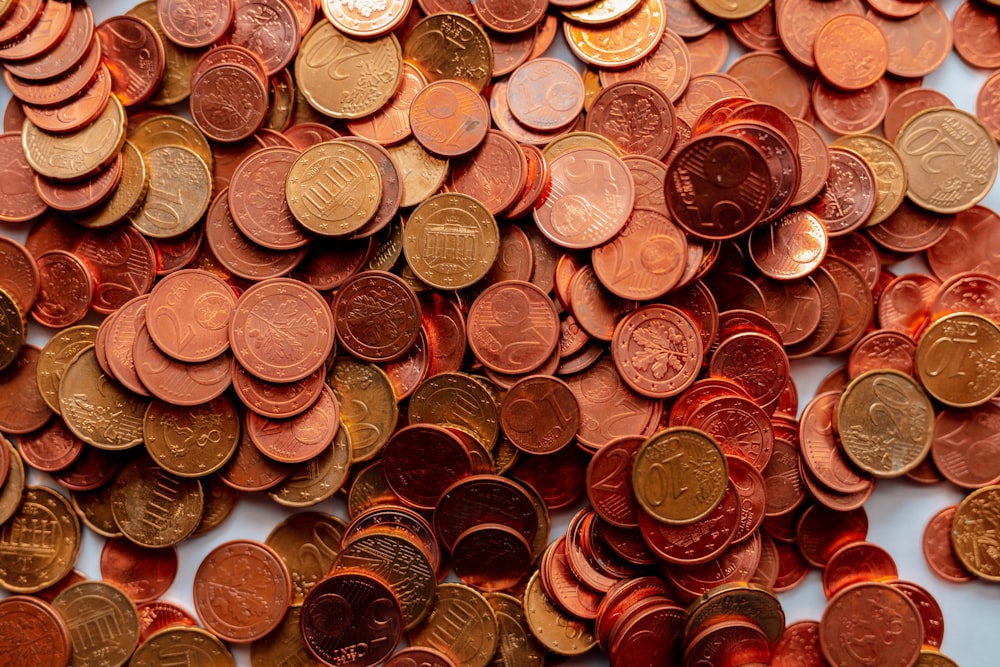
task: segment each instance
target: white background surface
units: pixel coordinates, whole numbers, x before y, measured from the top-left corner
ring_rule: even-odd
[[[950,584],[935,577],[927,567],[921,551],[921,536],[926,523],[940,508],[959,502],[964,493],[947,483],[926,487],[903,480],[878,481],[874,494],[865,506],[870,522],[869,540],[887,549],[897,562],[901,578],[917,582],[932,592],[943,609],[946,629],[942,650],[963,667],[986,667],[1000,664],[997,645],[1000,634],[1000,584],[978,581],[966,584]],[[165,597],[193,612],[191,593],[194,574],[203,557],[218,544],[236,538],[264,539],[270,530],[289,514],[262,494],[242,496],[234,512],[221,527],[207,535],[182,543],[179,548],[180,566],[177,578]],[[937,89],[950,97],[959,108],[975,113],[975,96],[990,72],[969,68],[953,51],[944,65],[924,79],[924,86]],[[814,571],[800,587],[780,597],[788,622],[820,618],[825,604],[818,571]],[[843,357],[793,361],[793,372],[798,385],[801,406],[811,397],[819,380],[844,361]],[[86,528],[77,567],[90,578],[100,578],[99,556],[105,540]],[[128,10],[135,2],[98,0],[90,3],[97,21]],[[607,658],[596,652],[561,663],[569,667],[607,665]],[[346,517],[345,503],[338,498],[313,508]],[[891,268],[896,274],[927,271],[919,258]],[[24,226],[2,226],[0,232],[23,242],[28,228]],[[28,340],[42,346],[48,337],[45,330],[32,323]],[[561,512],[553,517],[554,536],[564,531],[571,512]],[[983,204],[1000,211],[1000,186],[995,186]],[[33,471],[28,483],[55,485],[49,476]],[[233,650],[239,665],[249,665],[248,650],[238,647]],[[564,44],[557,42],[550,53],[572,61]],[[946,0],[940,3],[951,17],[960,1]],[[0,84],[0,109],[4,108],[10,95],[6,87]],[[729,63],[743,51],[731,40]]]

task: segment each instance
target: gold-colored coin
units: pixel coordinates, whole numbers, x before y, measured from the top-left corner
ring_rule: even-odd
[[[715,509],[722,500],[728,485],[728,467],[724,453],[714,438],[700,430],[688,427],[670,427],[651,436],[639,448],[633,465],[632,482],[636,497],[643,510],[659,521],[671,524],[689,524],[702,519]]]
[[[21,504],[26,482],[26,475],[22,458],[10,441],[0,435],[0,446],[6,448],[10,462],[7,476],[0,487],[0,523],[4,523],[17,512]]]
[[[953,313],[944,316],[932,323],[918,341],[915,362],[918,377],[926,392],[939,401],[953,407],[972,407],[987,402],[1000,391],[1000,327],[987,317],[973,313]]]
[[[129,667],[162,667],[166,665],[189,665],[201,667],[236,667],[235,659],[225,645],[214,635],[199,627],[170,627],[157,632],[144,641],[136,650],[129,663]]]
[[[344,236],[357,231],[372,219],[380,206],[382,194],[382,184],[378,167],[365,151],[353,144],[335,140],[310,146],[295,159],[286,177],[285,192],[289,208],[298,222],[315,233],[328,236]]]
[[[610,24],[586,25],[565,21],[563,25],[563,33],[570,50],[583,62],[603,68],[613,69],[625,67],[639,61],[659,45],[666,28],[666,9],[663,0],[643,0],[636,9],[621,19]]]
[[[595,646],[597,642],[590,625],[584,621],[563,613],[547,596],[541,586],[538,569],[530,577],[524,592],[523,610],[528,627],[536,639],[550,651],[558,655],[567,656],[581,655]]]
[[[27,486],[15,513],[0,528],[0,582],[7,591],[15,593],[33,593],[53,585],[72,571],[81,545],[81,531],[79,522],[69,502],[61,495],[46,487]]]
[[[15,300],[6,290],[0,289],[0,371],[11,365],[17,357],[23,344],[26,340],[26,330],[25,323]]]
[[[968,571],[981,578],[992,581],[1000,581],[1000,552],[995,548],[996,536],[1000,534],[1000,486],[990,485],[974,491],[963,499],[959,504],[952,522],[951,540],[955,554]]]
[[[447,79],[464,81],[472,85],[478,92],[482,92],[491,80],[493,68],[493,54],[492,45],[486,32],[476,21],[463,15],[452,13],[438,13],[425,17],[415,24],[407,36],[403,49],[403,57],[421,71],[429,82]]]
[[[321,20],[303,37],[295,67],[295,77],[298,89],[310,105],[330,117],[342,119],[352,119],[366,116],[380,109],[395,92],[402,77],[402,55],[398,39],[392,34],[372,40],[357,40],[341,33],[329,21]]]
[[[293,514],[273,528],[264,543],[270,547],[281,557],[288,569],[292,579],[293,607],[300,606],[313,586],[328,575],[340,551],[340,543],[347,526],[340,518],[321,512],[310,511]]]
[[[397,167],[402,187],[401,207],[406,208],[414,206],[425,200],[439,190],[447,177],[449,165],[448,160],[435,157],[425,150],[413,137],[401,143],[386,148]]]
[[[112,510],[115,521],[126,537],[139,545],[154,548],[173,546],[189,536],[199,524],[203,513],[204,501],[202,486],[198,479],[182,478],[165,471],[147,457],[140,457],[125,465],[118,473],[112,483]]]
[[[325,664],[317,660],[310,652],[303,641],[300,623],[301,606],[293,605],[289,609],[279,626],[264,637],[253,642],[250,647],[250,667],[273,667],[277,665],[286,665],[298,667],[321,667]]]
[[[895,144],[908,175],[907,195],[913,203],[930,211],[943,214],[957,213],[969,209],[984,198],[991,189],[998,173],[998,146],[989,129],[975,115],[953,107],[936,107],[920,111],[904,124],[897,136]]]
[[[296,96],[295,91],[294,79],[288,69],[283,70],[271,78],[269,88],[269,108],[263,126],[281,133],[290,126]]]
[[[121,589],[110,583],[102,581],[84,581],[66,588],[55,598],[52,605],[66,621],[72,636],[72,667],[117,667],[126,663],[138,645],[140,624],[136,605]]]
[[[350,431],[341,423],[331,445],[314,458],[295,465],[291,474],[267,494],[277,503],[284,506],[298,508],[311,507],[332,497],[340,490],[346,481],[349,473],[352,451]]]
[[[621,149],[609,139],[600,134],[583,131],[574,131],[561,135],[541,149],[547,163],[551,163],[557,157],[570,150],[578,148],[592,148],[603,151],[616,157],[622,157]]]
[[[512,444],[508,438],[501,433],[501,434],[491,453],[497,474],[503,475],[513,467],[520,458],[520,450]]]
[[[381,450],[394,430],[399,416],[399,411],[390,379],[384,371],[376,365],[340,355],[335,361],[328,374],[327,382],[333,390],[341,409],[341,423],[349,436],[352,463],[371,459]]]
[[[500,232],[496,220],[486,207],[473,197],[460,193],[442,193],[429,197],[414,209],[403,231],[403,250],[408,264],[419,279],[433,287],[453,290],[471,286],[487,274],[495,261],[499,251]]]
[[[75,221],[82,226],[93,229],[112,225],[135,213],[144,201],[149,182],[145,161],[137,148],[130,141],[126,141],[122,148],[123,170],[121,179],[113,194],[104,204],[74,217]]]
[[[576,9],[560,10],[561,14],[567,19],[574,22],[587,25],[602,25],[614,22],[622,18],[638,7],[642,0],[598,0],[598,1]]]
[[[600,79],[599,71],[593,67],[585,65],[583,70],[582,77],[585,92],[584,97],[584,110],[589,112],[594,101],[603,89]]]
[[[94,345],[97,327],[92,325],[75,325],[59,331],[52,336],[42,349],[36,372],[39,390],[46,403],[56,414],[60,414],[59,395],[59,387],[66,367],[72,359],[84,349]]]
[[[836,138],[830,145],[853,150],[871,168],[876,178],[877,191],[875,207],[864,225],[871,226],[883,221],[897,209],[905,197],[908,184],[907,171],[895,146],[883,138],[868,134],[862,135],[848,135]]]
[[[411,395],[408,412],[410,423],[426,423],[445,427],[457,426],[472,434],[490,451],[499,436],[499,407],[491,392],[469,375],[456,372],[448,372],[435,375],[423,381]]]
[[[204,135],[195,124],[179,116],[168,114],[145,119],[130,132],[128,139],[143,155],[160,146],[180,146],[195,152],[208,167],[211,172],[213,168],[213,156],[210,144]]]
[[[712,16],[726,20],[735,20],[748,17],[760,11],[766,5],[769,0],[695,0],[696,5]]]
[[[436,574],[428,556],[418,543],[396,532],[371,530],[364,532],[344,544],[333,566],[332,572],[348,569],[362,569],[372,573],[383,579],[396,596],[403,612],[404,630],[411,630],[426,617],[435,598],[437,586]]]
[[[403,266],[399,269],[399,277],[416,293],[433,290],[433,288],[419,278],[409,265],[404,262]]]
[[[70,492],[70,500],[74,510],[82,523],[99,535],[106,538],[119,538],[124,536],[114,519],[111,504],[111,484],[106,484],[94,490],[82,492],[76,491]]]
[[[369,260],[365,270],[376,270],[390,272],[402,255],[403,233],[403,226],[398,216],[374,237],[377,245]]]
[[[96,174],[115,159],[125,140],[126,124],[125,111],[115,95],[111,95],[106,108],[92,123],[75,132],[64,134],[52,134],[39,129],[28,120],[24,121],[22,132],[22,146],[29,165],[42,176],[63,181],[81,180]]]
[[[117,450],[126,449],[140,444],[143,438],[142,427],[146,401],[124,388],[116,381],[104,374],[98,362],[93,346],[81,350],[66,366],[59,387],[60,412],[70,431],[85,442],[100,449]]]
[[[146,0],[126,12],[127,15],[145,20],[159,36],[164,48],[165,70],[160,85],[147,102],[152,106],[167,106],[181,102],[190,95],[192,74],[197,63],[205,49],[194,49],[177,46],[163,33],[157,13],[156,0]]]
[[[157,464],[166,470],[182,477],[201,477],[216,471],[224,465],[234,453],[239,441],[240,429],[239,416],[231,400],[224,395],[203,404],[189,407],[178,407],[159,400],[152,401],[145,411],[143,423],[143,435],[147,450]]]
[[[779,641],[785,628],[785,616],[776,594],[766,588],[752,584],[739,582],[718,586],[698,598],[688,607],[686,624],[684,634],[684,644],[689,645],[695,636],[703,630],[717,623],[735,619],[745,619],[757,625],[765,634],[773,646]]]
[[[347,505],[348,517],[353,520],[366,511],[383,504],[398,504],[402,502],[389,487],[383,471],[381,460],[376,460],[357,472],[351,482],[347,496]]]
[[[498,648],[491,663],[491,667],[544,667],[545,663],[546,648],[534,637],[527,625],[521,600],[509,594],[496,592],[486,592],[484,595],[492,607],[497,617],[499,634]]]
[[[448,583],[437,586],[436,598],[425,622],[408,634],[408,640],[412,646],[422,646],[437,649],[449,657],[459,667],[487,667],[497,648],[499,636],[497,619],[492,607],[482,594],[471,587],[461,584]]]
[[[953,660],[936,649],[931,647],[925,646],[921,648],[919,658],[913,667],[959,667],[957,663]]]
[[[131,218],[132,225],[145,236],[155,238],[171,238],[186,233],[199,222],[210,204],[212,191],[212,175],[206,163],[192,150],[179,146],[160,146],[145,152],[146,167],[149,173],[149,184],[143,204]]]
[[[930,450],[934,429],[935,417],[932,404],[918,383],[909,375],[893,370],[872,370],[858,376],[851,381],[841,395],[836,414],[837,430],[845,453],[860,468],[879,478],[891,478],[903,475],[920,464]]]
[[[197,537],[213,530],[221,525],[234,509],[240,493],[222,481],[218,475],[210,475],[200,479],[202,485],[203,501],[203,507],[201,519],[190,537]]]

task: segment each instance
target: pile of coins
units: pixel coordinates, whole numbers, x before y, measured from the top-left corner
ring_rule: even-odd
[[[869,541],[865,506],[877,479],[945,480],[971,493],[937,514],[923,533],[930,568],[948,581],[1000,580],[1000,467],[994,454],[1000,380],[1000,292],[993,211],[980,205],[997,179],[1000,73],[986,79],[973,115],[919,84],[954,49],[973,67],[1000,69],[1000,7],[966,0],[951,21],[935,3],[860,1],[560,0],[547,3],[266,0],[151,0],[97,25],[85,2],[0,1],[0,59],[12,98],[0,140],[6,179],[0,221],[31,224],[24,244],[0,238],[0,433],[0,533],[0,627],[34,630],[0,633],[0,655],[32,650],[52,665],[236,664],[228,645],[249,645],[251,664],[531,666],[601,648],[613,665],[942,665],[943,614],[928,590],[900,578],[891,554]],[[290,512],[263,542],[239,538],[216,546],[196,568],[193,613],[163,598],[178,571],[177,544],[221,526],[242,494],[264,494]],[[787,624],[777,594],[800,584],[813,567],[821,569],[827,606],[821,620]],[[843,354],[845,362],[800,410],[791,360]],[[84,528],[106,538],[98,582],[74,570]],[[923,252],[932,273],[893,275],[884,265]],[[545,55],[559,30],[585,71]],[[729,43],[721,23],[749,51],[721,74]],[[52,331],[42,349],[28,343],[28,317]],[[317,509],[340,492],[346,497],[347,519]],[[552,511],[569,515],[566,534],[550,541]],[[54,483],[31,486],[25,464]]]

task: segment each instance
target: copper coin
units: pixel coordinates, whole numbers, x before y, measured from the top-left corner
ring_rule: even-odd
[[[841,91],[830,86],[821,80],[817,80],[812,90],[812,99],[814,112],[819,121],[832,132],[839,135],[864,133],[870,131],[880,124],[886,113],[889,102],[889,92],[884,78],[878,80],[873,84],[858,91]]]
[[[963,564],[956,555],[951,540],[951,531],[954,518],[958,505],[951,505],[939,511],[928,521],[922,536],[922,549],[926,563],[933,573],[946,581],[954,583],[963,583],[972,581],[976,578]]]
[[[44,202],[56,209],[72,213],[84,211],[99,205],[108,200],[120,183],[123,173],[124,159],[120,154],[113,162],[94,176],[83,181],[68,183],[47,179],[36,175],[36,187],[38,194]]]
[[[68,467],[60,471],[52,473],[55,480],[62,486],[72,491],[89,491],[97,489],[109,483],[125,463],[121,456],[114,453],[110,450],[102,450],[85,444],[82,454]]]
[[[529,173],[526,154],[512,137],[496,130],[488,130],[484,139],[474,151],[463,159],[452,161],[447,184],[449,190],[470,195],[482,203],[492,215],[509,214],[508,210],[529,185],[527,180]],[[495,166],[503,164],[505,168],[498,170]],[[543,193],[537,192],[536,201]],[[540,179],[545,187],[546,179]]]
[[[333,317],[327,304],[315,290],[291,279],[275,278],[258,283],[245,291],[238,301],[229,324],[229,336],[234,356],[250,372],[261,379],[273,382],[292,382],[307,377],[322,365],[331,351],[333,343]]]
[[[974,489],[997,483],[1000,473],[993,464],[994,459],[989,455],[994,446],[994,434],[990,427],[1000,415],[1000,410],[991,402],[980,406],[964,409],[946,408],[940,411],[936,417],[931,452],[935,465],[946,479],[963,488]]]
[[[890,584],[901,591],[916,605],[924,627],[924,646],[940,647],[943,639],[944,631],[944,622],[942,610],[937,602],[930,592],[918,584],[908,581],[896,580]]]
[[[408,647],[392,654],[384,664],[387,667],[455,667],[454,661],[442,652],[429,647]]]
[[[903,92],[891,101],[883,121],[884,136],[891,142],[895,141],[903,124],[918,112],[927,109],[940,106],[953,106],[951,100],[946,96],[938,91],[927,88],[918,87]]]
[[[224,43],[245,47],[259,56],[264,64],[268,76],[274,76],[290,63],[298,48],[301,36],[297,17],[290,4],[284,0],[236,0],[233,19],[223,39]]]
[[[544,591],[551,601],[567,613],[579,618],[591,620],[595,618],[598,613],[601,597],[600,593],[589,589],[577,579],[570,568],[566,552],[566,538],[562,536],[550,543],[543,554],[539,567],[540,582]]]
[[[256,53],[244,47],[230,44],[222,44],[202,53],[191,73],[192,83],[214,67],[226,64],[241,66],[251,71],[259,81],[264,82],[268,81],[268,75],[260,56]]]
[[[0,431],[9,434],[27,433],[39,429],[48,421],[52,412],[42,397],[38,387],[36,372],[41,351],[33,345],[24,344],[20,348],[13,362],[0,373],[0,387],[7,399],[0,408]]]
[[[190,97],[191,118],[209,139],[225,142],[236,142],[251,136],[264,124],[268,108],[267,89],[263,81],[251,70],[236,64],[219,64],[204,71],[192,83]]]
[[[974,2],[962,2],[956,9],[952,18],[955,51],[968,63],[974,67],[993,69],[1000,67],[1000,50],[992,38],[1000,31],[1000,20],[992,9]]]
[[[671,213],[686,231],[702,239],[721,240],[738,236],[754,226],[764,215],[772,193],[769,170],[760,150],[744,139],[718,135],[707,135],[694,139],[681,149],[668,165],[666,196]]]
[[[69,431],[62,419],[52,419],[39,430],[20,436],[18,440],[18,450],[25,462],[35,469],[45,472],[58,472],[66,469],[79,459],[84,452],[85,443]],[[9,459],[4,467],[5,472],[9,465]],[[0,456],[7,454],[5,448]],[[6,472],[2,477],[6,479]]]
[[[39,274],[39,293],[30,313],[41,325],[53,328],[62,328],[75,324],[85,317],[90,307],[94,294],[93,278],[87,268],[78,257],[68,252],[55,250],[44,253],[37,258]]]
[[[440,571],[443,559],[435,533],[428,521],[415,511],[402,506],[396,502],[373,507],[356,515],[343,532],[340,544],[346,544],[357,536],[369,531],[382,531],[397,532],[414,540],[422,546],[432,566],[436,571]]]
[[[865,645],[869,655],[881,665],[890,666],[912,665],[918,657],[924,634],[917,606],[901,592],[889,585],[871,582],[858,584],[843,590],[828,603],[820,623],[820,643],[825,657],[833,664],[862,664],[853,657],[853,642],[846,642],[841,639],[848,632],[847,627],[862,628],[865,633],[874,636],[884,636],[887,632],[889,641],[873,642]],[[886,618],[894,619],[892,626],[886,627]]]
[[[974,206],[959,213],[952,219],[947,231],[938,243],[929,248],[927,254],[928,263],[933,274],[943,281],[961,271],[974,271],[994,274],[994,265],[1000,265],[992,258],[990,249],[994,243],[992,232],[994,222],[1000,218],[993,210],[980,206]]]
[[[236,276],[250,280],[261,280],[285,275],[301,262],[307,251],[305,247],[295,250],[275,250],[259,245],[246,236],[235,223],[230,212],[228,196],[228,188],[223,188],[216,196],[208,211],[205,226],[205,235],[207,243],[213,255],[222,265]]]
[[[885,37],[877,25],[860,16],[850,15],[840,15],[832,18],[825,22],[816,35],[814,46],[814,56],[817,68],[822,76],[836,87],[847,90],[857,90],[869,86],[884,74],[889,60],[889,48]]]
[[[540,530],[537,514],[530,495],[518,482],[494,475],[474,475],[457,481],[443,492],[434,510],[434,528],[442,546],[450,550],[460,534],[480,523],[500,523],[516,530],[533,544],[537,541],[536,537]],[[545,535],[544,542],[549,538]]]
[[[899,577],[894,560],[884,549],[868,542],[852,542],[841,547],[830,556],[823,571],[823,587],[825,595],[830,599],[850,585],[866,581],[887,580]]]
[[[234,17],[235,4],[234,0],[217,0],[199,5],[196,9],[184,0],[170,0],[166,2],[157,2],[157,17],[164,34],[177,45],[187,48],[195,48],[209,46],[218,41],[227,31]]]
[[[41,197],[35,187],[36,178],[28,164],[21,146],[20,134],[8,132],[0,136],[0,157],[3,161],[3,177],[6,184],[4,201],[0,204],[0,220],[7,223],[23,222],[37,217],[46,211],[47,203]]]
[[[35,301],[40,288],[40,276],[36,261],[26,248],[16,241],[7,237],[0,239],[0,255],[3,259],[3,263],[0,267],[0,289],[4,290],[16,304],[22,316],[26,316]]]
[[[606,86],[595,98],[587,115],[586,129],[608,137],[626,154],[642,154],[658,159],[665,158],[675,137],[675,113],[671,100],[659,89],[650,84],[633,81],[623,81]]]
[[[730,545],[716,560],[700,564],[671,567],[666,572],[669,581],[677,587],[679,596],[686,601],[690,601],[699,596],[720,585],[748,580],[756,570],[760,561],[761,549],[761,540],[758,532],[752,538],[739,543]]]
[[[238,491],[252,492],[269,490],[286,480],[293,473],[293,466],[280,463],[263,455],[249,437],[248,430],[245,426],[246,418],[244,418],[237,449],[227,462],[219,471],[219,479],[225,484]]]
[[[569,444],[575,437],[580,421],[579,408],[575,397],[570,388],[561,380],[547,376],[537,375],[525,378],[512,386],[501,403],[500,422],[504,432],[515,446],[529,453],[540,454],[553,452]]]
[[[193,595],[198,616],[215,635],[234,643],[247,643],[265,635],[276,627],[287,610],[291,597],[291,579],[287,568],[282,560],[269,546],[249,540],[234,540],[218,546],[205,557],[195,574]]]
[[[369,139],[383,145],[390,145],[398,143],[410,137],[412,131],[409,124],[408,111],[415,96],[427,83],[425,76],[411,64],[404,62],[402,77],[398,88],[381,109],[363,118],[348,120],[345,125],[352,134]]]
[[[230,211],[237,226],[255,243],[276,250],[286,250],[298,248],[308,243],[312,236],[296,222],[288,206],[285,194],[285,183],[287,175],[298,155],[298,150],[282,147],[269,147],[254,152],[240,163],[233,174],[229,190]]]
[[[222,394],[230,386],[232,358],[230,354],[225,353],[204,362],[182,362],[166,355],[156,346],[149,334],[147,325],[139,325],[133,342],[132,355],[136,374],[143,386],[152,396],[176,405],[192,406],[208,402]]]
[[[503,281],[486,289],[470,307],[467,325],[471,350],[484,365],[499,372],[509,374],[528,373],[540,367],[549,357],[557,345],[559,334],[559,321],[552,299],[533,284],[520,281]]]
[[[68,31],[73,15],[72,3],[45,3],[42,7],[41,12],[25,29],[9,39],[4,39],[0,48],[0,57],[7,61],[18,61],[34,58],[43,54],[56,45]],[[8,16],[6,20],[11,24],[18,24],[17,17]]]
[[[535,130],[548,131],[563,128],[573,122],[582,111],[584,98],[583,82],[578,73],[564,62],[553,58],[539,58],[520,66],[510,77],[506,94],[510,109],[516,120]]]
[[[125,107],[137,106],[152,96],[163,77],[166,65],[164,47],[155,30],[145,20],[132,16],[117,16],[103,22],[95,29],[101,44],[103,57],[112,75],[112,89]]]
[[[568,286],[568,300],[571,312],[578,324],[589,336],[604,341],[612,341],[617,324],[624,315],[636,309],[637,303],[631,300],[621,298],[613,294],[603,287],[591,265],[586,265],[574,274]]]
[[[150,549],[139,546],[127,540],[107,540],[101,552],[100,565],[102,578],[116,584],[138,604],[152,601],[163,595],[172,583],[177,571],[178,564],[176,548]]]
[[[453,80],[443,80],[430,83],[414,95],[409,112],[409,120],[414,136],[421,145],[433,154],[446,157],[453,157],[466,154],[475,149],[483,140],[489,127],[489,110],[485,101],[476,89],[465,83]]]
[[[233,387],[237,395],[249,409],[262,416],[277,419],[292,417],[309,408],[320,396],[325,376],[325,368],[321,367],[305,378],[294,382],[281,383],[269,382],[258,378],[245,370],[239,363],[234,360],[232,372]]]
[[[357,357],[369,361],[388,361],[398,358],[407,352],[415,343],[420,330],[420,306],[415,293],[403,280],[392,274],[374,271],[366,271],[357,274],[345,282],[338,291],[333,306],[337,338],[344,347]]]
[[[675,395],[681,392],[693,382],[702,363],[702,352],[700,335],[694,324],[686,314],[672,306],[662,305],[649,305],[632,312],[619,322],[612,340],[612,359],[623,380],[638,393],[654,398],[661,398]]]
[[[215,275],[199,269],[189,269],[175,272],[163,278],[150,293],[145,316],[149,334],[160,350],[179,361],[192,362],[206,361],[220,354],[229,347],[229,326],[236,304],[236,297],[229,285]]]
[[[399,602],[386,583],[379,578],[361,571],[336,572],[318,583],[305,598],[301,614],[301,631],[307,647],[313,655],[329,664],[336,662],[355,667],[366,667],[378,664],[393,652],[402,635],[403,619]],[[352,655],[352,649],[363,642],[369,649],[362,655],[343,659],[344,655]]]
[[[90,230],[73,246],[72,253],[83,259],[95,278],[95,296],[92,306],[95,311],[106,314],[114,311],[133,298],[150,291],[155,275],[155,256],[149,243],[131,226],[119,226],[103,230]]]
[[[298,123],[287,128],[283,132],[284,136],[292,143],[294,147],[303,150],[309,147],[323,142],[332,140],[340,137],[339,132],[328,126],[317,122],[309,121],[307,122]]]
[[[37,81],[17,78],[8,71],[4,71],[4,80],[14,95],[24,103],[43,106],[54,106],[68,101],[87,87],[98,73],[102,62],[100,40],[93,37],[83,57],[65,72],[53,78]]]
[[[457,537],[452,549],[451,563],[456,575],[462,582],[486,591],[504,590],[524,580],[529,571],[532,557],[530,545],[518,531],[501,524],[484,523],[470,528]]]
[[[602,283],[611,291],[622,298],[644,300],[662,296],[674,288],[683,276],[687,251],[687,242],[681,230],[662,212],[637,208],[632,213],[619,235],[606,244],[593,249],[591,257],[594,269]],[[662,193],[662,180],[657,191]]]
[[[297,463],[313,459],[330,445],[340,425],[339,416],[339,405],[331,389],[323,387],[317,400],[304,411],[293,417],[278,419],[267,418],[252,412],[247,415],[246,429],[252,441],[268,457],[282,463]]]
[[[931,317],[952,312],[972,312],[984,315],[995,321],[1000,320],[1000,308],[997,307],[1000,302],[1000,281],[991,276],[971,272],[956,275],[941,284],[930,308]]]
[[[877,189],[875,178],[870,166],[857,153],[832,146],[829,150],[830,164],[830,171],[824,187],[817,197],[807,204],[806,208],[820,218],[830,236],[839,236],[851,232],[864,224],[875,208]]]
[[[874,311],[874,305],[870,290],[859,270],[853,266],[836,257],[827,256],[822,265],[834,280],[840,293],[840,321],[833,338],[823,351],[832,354],[850,349],[862,337],[870,322]]]
[[[878,319],[881,326],[886,329],[899,332],[909,337],[914,337],[925,325],[930,313],[930,307],[941,284],[934,278],[921,274],[905,274],[894,278],[883,288],[878,301]]]
[[[634,202],[634,184],[628,169],[620,159],[594,148],[574,148],[556,157],[550,164],[550,190],[545,200],[533,212],[535,220],[544,235],[560,246],[577,249],[594,247],[606,242],[615,236],[626,223]]]
[[[409,504],[420,509],[432,509],[447,488],[457,481],[472,474],[472,465],[470,455],[455,435],[443,428],[429,424],[415,424],[399,430],[390,437],[383,450],[383,464],[387,481],[393,491]]]
[[[805,406],[800,422],[802,463],[826,486],[840,493],[854,493],[865,489],[870,483],[869,478],[851,464],[835,439],[833,428],[833,413],[839,400],[839,392],[825,392],[818,395]]]
[[[882,31],[889,47],[888,72],[901,77],[918,77],[927,75],[936,69],[942,63],[952,47],[952,34],[951,25],[946,14],[935,3],[930,3],[913,16],[906,18],[895,20],[870,12],[866,18]],[[917,48],[912,40],[920,41],[921,46]]]
[[[0,626],[3,630],[3,639],[0,639],[0,655],[30,657],[32,663],[41,667],[69,665],[72,645],[67,623],[60,614],[47,603],[31,596],[9,596],[0,603]]]
[[[172,603],[160,600],[156,600],[138,605],[138,610],[140,625],[140,643],[144,643],[146,639],[161,630],[172,627],[189,627],[197,625],[196,621],[187,611]]]
[[[83,57],[91,43],[94,29],[93,13],[86,4],[73,4],[70,24],[60,40],[44,52],[32,58],[22,61],[5,63],[5,68],[13,75],[26,80],[51,79],[64,73],[79,61]]]
[[[672,102],[676,102],[685,88],[692,74],[691,59],[688,46],[674,30],[679,28],[680,22],[678,16],[668,2],[668,11],[672,14],[667,27],[660,42],[649,55],[633,65],[622,69],[600,69],[600,79],[605,87],[625,80],[640,81],[655,87],[664,93]]]

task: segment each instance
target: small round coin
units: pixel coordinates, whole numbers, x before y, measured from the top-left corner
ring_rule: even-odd
[[[728,487],[728,466],[722,449],[712,437],[695,428],[675,426],[660,431],[645,441],[636,454],[632,477],[633,488],[642,509],[658,520],[669,524],[691,524],[708,515],[718,506]]]
[[[954,313],[943,316],[928,327],[917,344],[916,365],[917,374],[925,390],[934,398],[953,407],[972,407],[989,401],[1000,389],[1000,362],[997,358],[1000,347],[1000,327],[987,317],[972,313]]]

